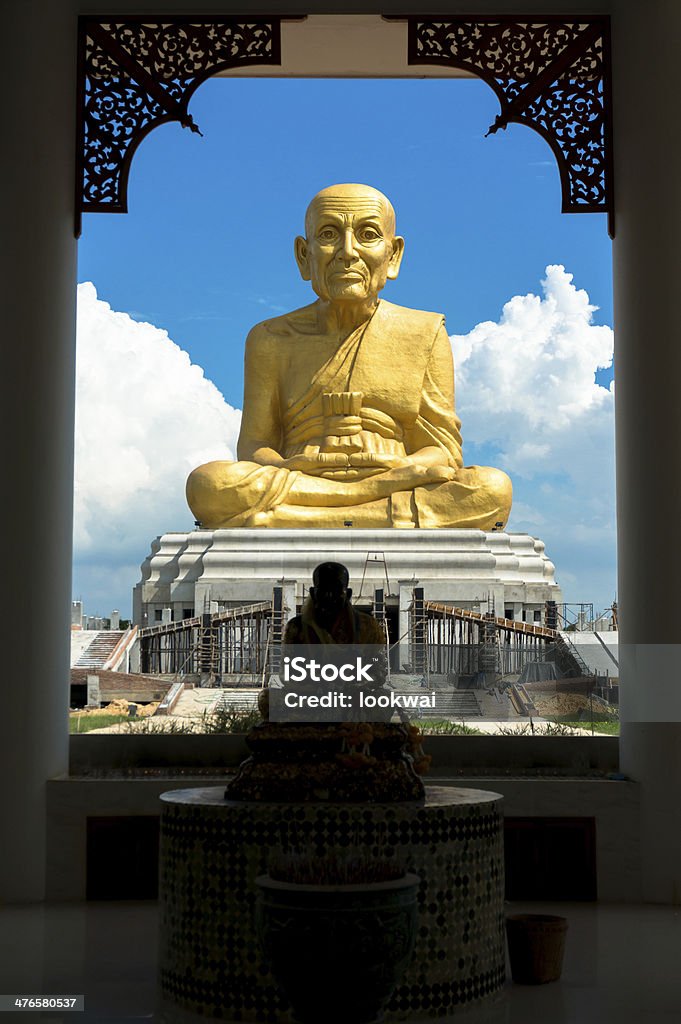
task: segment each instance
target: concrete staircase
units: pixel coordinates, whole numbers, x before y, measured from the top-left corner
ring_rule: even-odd
[[[436,709],[419,709],[410,717],[427,718],[442,718],[460,720],[464,718],[481,717],[483,713],[481,703],[474,691],[438,690],[436,694]],[[239,712],[245,712],[256,709],[258,690],[228,689],[223,691],[215,706],[216,711],[232,710]],[[410,695],[429,692],[424,690],[402,690],[398,687],[395,692]]]
[[[235,711],[238,712],[249,712],[256,709],[259,690],[229,689],[225,689],[219,698],[215,706],[215,712]]]
[[[82,653],[73,667],[75,668],[102,669],[113,653],[126,631],[105,630],[97,633],[92,641]]]
[[[435,701],[436,707],[432,709],[418,709],[418,711],[410,712],[410,716],[422,719],[428,718],[460,720],[464,718],[481,717],[483,713],[482,706],[474,690],[445,690],[437,689]],[[401,690],[398,686],[395,692],[412,696],[416,693],[425,694],[431,692],[426,690],[417,691],[413,690]]]

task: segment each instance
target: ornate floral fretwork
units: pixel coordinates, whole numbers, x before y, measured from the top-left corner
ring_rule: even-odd
[[[199,131],[187,109],[192,94],[203,81],[223,69],[260,64],[280,64],[280,18],[192,18],[170,17],[159,20],[123,16],[121,20],[84,18],[80,21],[78,184],[77,208],[79,212],[126,212],[127,179],[133,153],[146,134],[160,124],[175,120],[194,131]]]
[[[611,151],[609,18],[596,16],[580,18],[536,17],[532,19],[458,16],[425,19],[415,16],[409,18],[409,63],[451,66],[471,71],[487,82],[496,93],[502,108],[488,134],[515,122],[531,127],[545,138],[557,158],[562,184],[562,212],[607,212],[612,236],[613,193]]]

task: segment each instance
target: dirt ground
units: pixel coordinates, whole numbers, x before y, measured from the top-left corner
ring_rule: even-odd
[[[544,693],[532,692],[531,696],[538,713],[544,718],[553,718],[570,716],[577,720],[581,711],[590,711],[590,701],[587,695],[568,693]],[[603,710],[594,701],[594,712]]]
[[[116,699],[103,707],[78,709],[71,712],[72,717],[98,715],[105,714],[128,715],[130,704],[137,702],[130,702],[124,699]],[[145,705],[137,704],[137,708],[136,717],[148,717],[154,714],[160,702],[156,701]]]

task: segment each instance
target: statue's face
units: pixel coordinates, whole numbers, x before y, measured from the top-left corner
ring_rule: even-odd
[[[314,584],[309,591],[316,615],[321,624],[329,624],[334,621],[348,602],[352,593],[348,585],[347,570],[337,563],[326,563],[317,567],[313,576]]]
[[[307,226],[307,239],[296,239],[296,255],[303,279],[310,280],[314,290],[319,297],[333,303],[362,302],[376,298],[388,279],[397,277],[403,250],[403,239],[395,237],[393,218],[379,197],[367,196],[348,196],[318,197],[313,203],[308,215]]]

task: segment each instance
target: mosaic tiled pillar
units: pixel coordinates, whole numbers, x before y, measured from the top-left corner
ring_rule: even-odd
[[[466,789],[427,787],[426,804],[265,804],[224,801],[222,787],[171,791],[162,796],[161,835],[161,986],[164,999],[194,1013],[234,1021],[254,1021],[287,1024],[292,1020],[288,1001],[263,963],[255,932],[256,877],[266,872],[271,852],[284,846],[315,847],[319,853],[340,852],[359,842],[382,856],[394,856],[421,877],[416,953],[390,1003],[387,1021],[441,1018],[495,997],[505,982],[502,797],[495,793]]]

